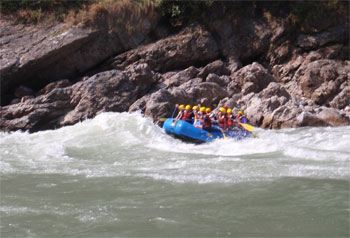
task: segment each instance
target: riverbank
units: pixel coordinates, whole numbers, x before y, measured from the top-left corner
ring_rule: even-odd
[[[191,11],[191,7],[179,7],[179,12],[171,17],[159,6],[150,4],[136,14],[125,14],[119,19],[109,14],[103,6],[93,16],[75,24],[58,22],[42,25],[26,25],[7,19],[1,19],[1,104],[0,129],[4,131],[27,130],[31,132],[71,125],[87,118],[93,118],[99,113],[108,111],[119,112],[140,110],[157,123],[159,118],[170,117],[175,104],[199,104],[214,108],[226,105],[230,107],[244,110],[253,125],[265,128],[278,128],[308,126],[337,126],[350,124],[350,102],[349,17],[335,7],[322,9],[322,13],[332,18],[305,15],[305,20],[301,21],[299,15],[315,7],[312,3],[301,7],[291,2],[284,7],[251,2],[242,3],[214,2],[205,6],[208,11],[196,12],[193,18],[186,18],[180,12]],[[170,9],[176,10],[176,5],[172,5]]]

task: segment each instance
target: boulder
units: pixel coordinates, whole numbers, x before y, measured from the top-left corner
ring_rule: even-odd
[[[227,87],[225,86],[229,83],[230,79],[229,76],[224,75],[219,77],[218,75],[211,73],[207,76],[206,81],[207,82],[212,82],[217,84],[221,86],[222,87]]]
[[[260,97],[264,99],[266,99],[270,98],[274,96],[281,97],[285,97],[288,101],[291,97],[290,94],[289,94],[283,86],[283,85],[280,84],[276,82],[271,82],[268,86],[268,87],[263,90],[260,94]]]
[[[264,103],[262,99],[258,97],[254,97],[253,99],[249,100],[249,103],[247,104],[247,108],[244,110],[245,114],[248,118],[249,119],[249,123],[254,125],[259,126],[261,125],[262,121],[266,115],[265,116],[264,107]]]
[[[170,77],[164,80],[164,84],[168,87],[179,86],[184,83],[188,81],[193,78],[195,78],[199,71],[198,70],[198,69],[192,66],[190,66],[190,67],[182,71],[180,71],[176,73]]]
[[[60,81],[53,82],[47,85],[37,93],[38,96],[41,95],[47,94],[53,90],[53,89],[58,88],[64,88],[72,85],[68,79],[64,79],[62,80],[58,80]]]
[[[309,98],[313,99],[317,104],[321,105],[334,97],[338,90],[338,87],[345,81],[349,80],[350,72],[350,62],[344,62],[333,60],[317,60],[310,63],[303,63],[294,75],[293,80],[297,82],[300,87],[302,94]]]
[[[332,101],[330,102],[330,106],[337,109],[343,109],[348,106],[350,106],[350,86],[345,86],[342,91],[334,97]]]
[[[175,108],[174,109],[176,99],[175,98],[169,91],[165,89],[162,89],[152,94],[146,104],[145,111],[145,115],[150,118],[151,118],[158,124],[160,123],[158,118],[166,118],[171,117],[171,113],[173,112]],[[183,100],[179,100],[178,103],[182,103],[184,104],[187,103]]]
[[[264,89],[270,82],[275,81],[275,80],[267,71],[261,64],[254,62],[254,63],[246,66],[242,68],[233,74],[232,76],[239,84],[241,86],[243,95],[244,95],[248,94],[252,92],[257,93]]]
[[[306,35],[308,34],[300,34],[297,39],[297,45],[302,48],[308,50],[312,49],[316,49],[329,43],[344,43],[348,42],[349,38],[349,24],[345,24],[341,25],[329,28],[328,30],[323,32],[312,34]]]
[[[294,49],[289,41],[287,41],[278,46],[273,49],[270,49],[269,53],[268,54],[268,58],[270,58],[270,65],[273,65],[280,64],[288,62],[288,61],[292,55]]]
[[[266,22],[261,20],[257,18],[242,18],[239,24],[235,21],[230,20],[232,19],[214,17],[214,22],[211,18],[207,23],[212,32],[215,32],[216,37],[221,48],[221,53],[224,57],[229,58],[233,58],[237,59],[242,62],[248,61],[251,59],[260,55],[269,48],[272,32],[270,26]],[[236,2],[232,4],[240,4]],[[242,6],[237,6],[238,9]]]
[[[56,88],[46,94],[34,98],[30,98],[22,102],[0,108],[1,113],[0,122],[0,129],[5,131],[18,130],[28,130],[32,132],[45,129],[49,129],[74,124],[84,119],[93,117],[97,114],[104,111],[111,111],[120,112],[127,111],[130,105],[145,94],[151,88],[152,84],[156,82],[156,78],[150,69],[147,64],[129,66],[126,71],[113,70],[99,73],[85,80],[64,88]]]
[[[198,74],[197,76],[204,79],[210,74],[214,74],[219,76],[224,75],[230,75],[231,72],[230,71],[226,66],[226,65],[223,61],[219,60],[217,60],[210,63],[201,69],[200,69]]]
[[[227,89],[227,91],[229,96],[232,96],[236,94],[241,93],[241,89],[242,90],[240,85],[237,81],[233,80],[228,84]]]
[[[242,64],[237,58],[233,57],[229,57],[229,60],[227,68],[230,72],[232,74],[238,70],[242,67]]]
[[[313,126],[330,126],[330,124],[326,121],[316,115],[316,114],[308,112],[302,112],[301,114],[297,116],[294,126],[298,127]]]
[[[123,69],[128,65],[138,62],[145,62],[150,66],[153,71],[159,72],[163,72],[175,69],[183,68],[193,64],[204,63],[214,60],[219,56],[219,50],[216,42],[210,33],[204,29],[204,27],[200,25],[191,25],[183,30],[178,34],[169,37],[148,45],[126,52],[115,57],[106,63],[103,67],[109,69],[113,68],[118,69]]]
[[[321,107],[321,109],[318,113],[317,116],[321,119],[328,123],[331,126],[339,126],[350,125],[350,121],[349,118],[339,112],[337,109],[325,107]]]

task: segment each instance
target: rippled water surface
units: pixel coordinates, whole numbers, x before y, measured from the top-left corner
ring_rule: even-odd
[[[10,133],[0,133],[0,157],[1,188],[0,219],[1,237],[162,237],[166,236],[179,237],[262,237],[349,237],[350,209],[349,189],[350,167],[350,127],[326,128],[308,128],[273,130],[256,130],[258,138],[239,141],[231,140],[219,140],[212,143],[197,145],[182,142],[169,136],[160,128],[139,114],[115,113],[103,113],[92,120],[88,120],[73,126],[31,134],[20,132]]]

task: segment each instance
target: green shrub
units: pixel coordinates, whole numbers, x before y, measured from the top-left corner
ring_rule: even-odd
[[[195,19],[200,18],[202,13],[209,9],[209,8],[214,2],[214,0],[198,1],[189,1],[167,0],[160,0],[157,5],[157,7],[159,7],[161,11],[163,16],[167,18],[174,25],[181,25],[191,19]]]

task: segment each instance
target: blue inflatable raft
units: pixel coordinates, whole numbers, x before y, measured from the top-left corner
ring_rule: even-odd
[[[164,121],[163,127],[166,132],[173,135],[178,138],[188,141],[199,143],[208,142],[212,141],[216,139],[225,138],[234,138],[239,140],[248,137],[252,137],[251,133],[245,130],[235,130],[222,132],[217,126],[213,126],[213,130],[211,132],[195,127],[190,123],[183,120],[177,120],[177,121],[172,118],[169,118]]]

